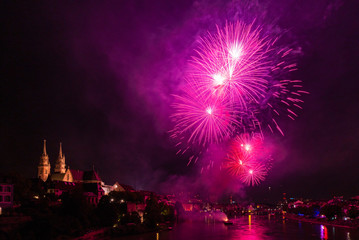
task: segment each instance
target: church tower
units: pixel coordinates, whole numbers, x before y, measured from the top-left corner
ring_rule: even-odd
[[[42,179],[45,182],[47,179],[50,173],[50,165],[49,158],[46,151],[46,140],[44,140],[43,151],[38,167],[38,178]]]
[[[54,171],[56,173],[65,173],[66,171],[65,159],[65,155],[62,152],[62,144],[60,141],[60,146],[58,159],[57,159]]]

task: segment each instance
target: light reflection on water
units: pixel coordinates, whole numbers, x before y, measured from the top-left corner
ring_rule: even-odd
[[[320,235],[321,239],[326,240],[328,239],[328,230],[326,226],[322,225],[320,226],[321,228],[321,237]]]
[[[206,221],[189,221],[175,225],[172,231],[166,231],[158,233],[154,233],[122,237],[117,239],[130,240],[198,240],[202,239],[207,240],[238,240],[285,239],[295,240],[300,239],[315,239],[326,240],[330,239],[341,240],[348,240],[359,239],[359,231],[346,229],[337,227],[326,226],[318,224],[313,224],[291,220],[283,220],[282,218],[273,216],[261,216],[249,215],[230,220],[235,224],[227,226],[218,221],[209,221],[207,218]]]

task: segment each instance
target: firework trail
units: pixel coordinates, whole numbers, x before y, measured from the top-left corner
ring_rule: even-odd
[[[276,63],[271,70],[271,81],[269,81],[267,90],[263,98],[257,103],[252,103],[248,111],[251,120],[257,124],[257,130],[266,127],[273,133],[276,130],[284,136],[284,131],[279,127],[278,120],[283,116],[293,120],[298,116],[298,111],[300,111],[304,102],[301,98],[304,94],[309,94],[309,92],[303,90],[302,81],[298,80],[283,79],[283,75],[297,70],[297,65],[291,60],[289,60],[295,56],[292,49],[281,48],[276,54]]]

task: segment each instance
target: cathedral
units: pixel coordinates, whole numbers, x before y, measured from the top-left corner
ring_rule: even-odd
[[[62,145],[60,142],[59,150],[59,154],[55,163],[52,174],[51,171],[51,166],[46,148],[46,140],[44,140],[43,147],[43,152],[39,160],[37,177],[46,187],[46,193],[53,194],[59,198],[63,193],[67,193],[77,191],[81,189],[87,201],[91,204],[97,205],[102,196],[107,194],[112,191],[123,191],[133,192],[135,191],[131,186],[120,184],[117,182],[113,185],[106,185],[101,179],[98,174],[94,169],[87,171],[72,169],[65,164],[65,156],[62,150]]]
[[[57,159],[55,165],[53,173],[51,173],[51,166],[48,155],[46,149],[46,140],[44,140],[43,147],[43,151],[38,167],[38,175],[37,173],[38,178],[45,182],[49,180],[54,181],[71,182],[78,183],[82,182],[83,183],[101,183],[101,180],[96,171],[93,170],[87,171],[76,170],[72,169],[70,170],[69,166],[66,166],[65,160],[65,156],[62,151],[62,145],[60,142],[59,154]]]

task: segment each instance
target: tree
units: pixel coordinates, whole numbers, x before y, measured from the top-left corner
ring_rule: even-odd
[[[321,210],[321,214],[325,215],[328,220],[331,220],[335,217],[333,216],[341,217],[342,215],[342,208],[338,205],[333,204],[331,205],[325,205]]]
[[[98,219],[99,225],[102,226],[112,226],[118,221],[119,217],[119,211],[114,204],[110,202],[110,197],[108,196],[103,196],[100,200],[98,205],[95,211],[95,214]]]
[[[161,210],[160,206],[156,197],[152,196],[148,199],[147,199],[145,211],[144,216],[144,221],[147,226],[151,228],[155,228],[159,222],[160,223],[162,221]]]
[[[348,217],[350,217],[352,219],[356,219],[359,215],[359,210],[354,206],[353,206],[349,209],[348,213]]]

